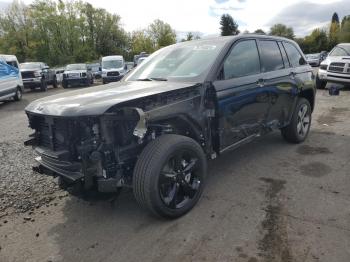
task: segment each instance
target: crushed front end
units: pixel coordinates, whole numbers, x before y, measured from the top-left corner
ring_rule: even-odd
[[[59,176],[68,185],[78,184],[83,186],[85,190],[96,189],[101,192],[115,192],[119,187],[131,185],[132,168],[135,163],[137,154],[142,146],[139,139],[144,135],[141,121],[141,112],[136,109],[127,109],[112,113],[99,116],[65,117],[59,117],[36,114],[27,111],[30,127],[35,131],[24,144],[33,146],[38,156],[36,160],[39,164],[34,170],[41,173],[54,176]]]

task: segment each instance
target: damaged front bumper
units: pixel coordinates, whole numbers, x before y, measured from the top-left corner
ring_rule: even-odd
[[[67,186],[78,184],[83,185],[84,189],[87,190],[95,189],[100,192],[117,192],[118,188],[123,186],[123,182],[120,176],[118,177],[107,178],[102,176],[95,176],[99,173],[104,173],[97,170],[99,165],[85,169],[83,162],[71,162],[64,160],[63,156],[67,154],[67,152],[53,152],[49,150],[38,147],[34,148],[38,156],[35,159],[39,165],[33,167],[33,171],[43,174],[51,176],[59,176],[63,178]]]
[[[42,174],[61,177],[68,186],[76,184],[82,185],[85,190],[90,190],[94,189],[100,192],[117,192],[120,187],[131,185],[132,169],[136,159],[136,151],[138,150],[147,131],[145,115],[141,109],[134,108],[123,111],[125,113],[122,117],[117,114],[107,114],[84,121],[83,120],[55,118],[49,116],[33,115],[29,115],[31,126],[35,131],[24,144],[33,147],[37,155],[36,160],[39,165],[33,168],[33,170]]]

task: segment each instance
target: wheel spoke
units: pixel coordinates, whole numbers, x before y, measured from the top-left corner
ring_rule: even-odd
[[[310,122],[310,117],[309,116],[305,116],[303,120],[303,124],[306,125],[304,124],[309,124]]]
[[[197,190],[197,188],[195,188],[195,185],[188,183],[185,181],[183,181],[182,185],[184,193],[190,198],[193,198]]]
[[[182,152],[180,152],[176,154],[174,158],[174,168],[175,172],[179,172],[183,170],[183,166],[182,163],[183,159],[182,156]]]
[[[297,131],[300,135],[302,127],[302,122],[298,122],[297,127]]]
[[[183,171],[184,173],[188,173],[192,172],[197,162],[197,159],[191,159],[189,163],[185,167]]]
[[[179,185],[178,183],[174,183],[174,185],[172,189],[169,193],[169,207],[175,209],[177,204],[178,194],[179,189]]]

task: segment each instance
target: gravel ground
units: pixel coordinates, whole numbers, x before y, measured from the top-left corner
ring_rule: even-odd
[[[26,91],[23,100],[19,102],[10,102],[0,103],[0,120],[1,118],[0,135],[0,218],[13,213],[22,213],[36,209],[44,205],[49,205],[51,201],[58,197],[61,198],[67,194],[59,190],[55,179],[41,175],[32,171],[32,166],[36,165],[34,160],[35,156],[31,147],[24,147],[23,142],[32,131],[29,127],[23,108],[32,101],[41,97],[66,91],[60,88],[58,89],[49,89],[45,94],[38,91]]]
[[[350,91],[342,91],[339,97],[330,97],[326,91],[319,91],[309,139],[300,145],[291,145],[282,140],[278,131],[270,134],[210,162],[208,181],[202,200],[189,214],[172,222],[155,219],[138,207],[130,190],[124,191],[116,201],[95,198],[84,200],[68,195],[57,189],[53,179],[35,174],[31,171],[34,153],[22,146],[23,140],[30,134],[23,108],[31,101],[42,96],[67,91],[50,89],[47,93],[31,92],[26,94],[22,102],[0,104],[0,155],[0,191],[1,216],[0,221],[0,262],[77,261],[223,261],[254,262],[350,262],[350,181],[349,177],[350,163]]]

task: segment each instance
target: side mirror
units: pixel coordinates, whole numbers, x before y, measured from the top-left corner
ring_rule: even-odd
[[[126,64],[124,66],[124,70],[127,70],[128,68]]]
[[[99,71],[102,71],[102,69],[103,68],[99,67]]]

